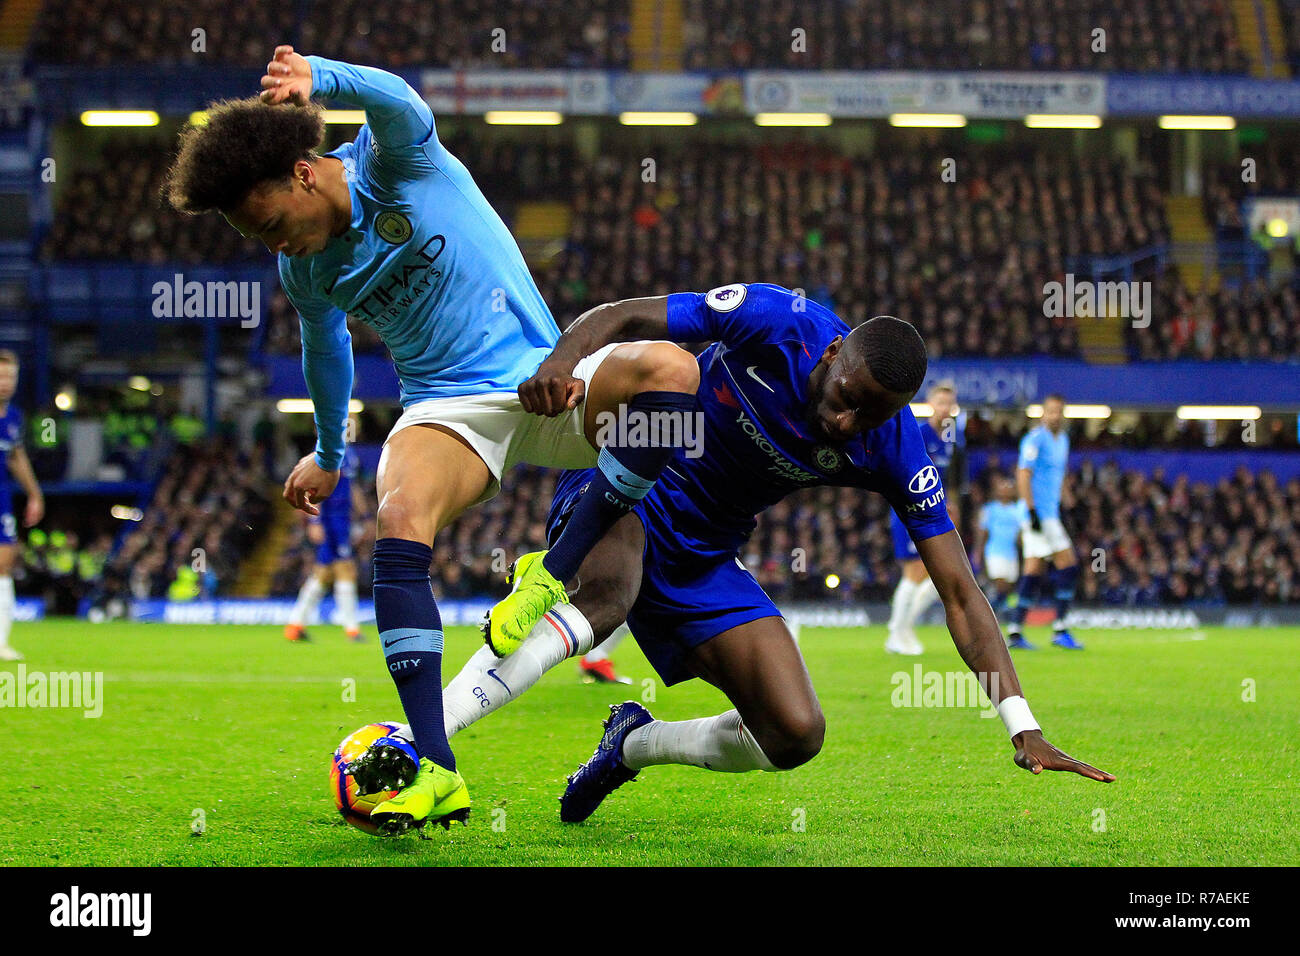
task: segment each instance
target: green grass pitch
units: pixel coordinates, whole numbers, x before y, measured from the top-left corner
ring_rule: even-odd
[[[453,743],[475,802],[469,827],[394,840],[372,838],[340,822],[326,786],[329,754],[344,735],[364,723],[402,717],[371,629],[367,645],[347,645],[333,629],[317,628],[315,644],[291,645],[272,627],[100,624],[58,619],[16,626],[12,642],[26,653],[28,672],[103,671],[104,711],[96,720],[70,708],[0,710],[0,762],[8,782],[0,793],[0,863],[7,865],[433,865],[456,864],[804,865],[841,864],[1295,865],[1300,862],[1300,821],[1295,812],[1300,740],[1300,638],[1284,630],[1084,633],[1088,651],[1072,654],[1047,647],[1015,657],[1026,691],[1049,740],[1120,778],[1109,787],[1066,774],[1031,775],[1016,768],[1000,722],[961,708],[896,708],[890,704],[895,671],[962,669],[945,631],[924,629],[925,656],[904,660],[883,653],[881,630],[805,629],[801,641],[828,720],[826,747],[812,763],[789,773],[724,775],[686,767],[651,767],[613,796],[584,826],[561,826],[556,803],[567,773],[590,754],[609,703],[642,694],[652,671],[629,640],[615,659],[636,682],[632,688],[580,684],[574,662],[565,662],[527,695],[456,737]],[[672,688],[653,685],[652,712],[668,720],[710,715],[727,707],[720,693],[698,681]],[[447,678],[476,648],[476,630],[456,627],[447,633]],[[207,823],[201,836],[191,833],[196,809]],[[354,681],[355,700],[345,700],[345,681]]]

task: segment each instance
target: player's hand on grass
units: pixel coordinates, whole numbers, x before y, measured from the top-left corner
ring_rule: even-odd
[[[283,497],[296,509],[311,515],[319,515],[320,511],[316,504],[331,495],[340,477],[340,470],[327,471],[317,466],[314,452],[302,457],[285,482]]]
[[[266,73],[260,81],[263,92],[259,95],[264,103],[277,104],[289,101],[301,106],[307,106],[312,90],[312,76],[310,67],[305,57],[294,52],[293,46],[281,45],[276,47],[273,58],[267,65]]]
[[[519,386],[518,392],[522,406],[526,412],[552,417],[577,407],[585,398],[585,383],[572,375],[573,367],[564,362],[552,362],[548,360],[542,363],[537,372]]]
[[[1113,775],[1071,757],[1047,741],[1039,730],[1025,730],[1012,739],[1017,749],[1014,760],[1017,765],[1037,775],[1044,770],[1073,772],[1100,782],[1113,782],[1117,779]]]

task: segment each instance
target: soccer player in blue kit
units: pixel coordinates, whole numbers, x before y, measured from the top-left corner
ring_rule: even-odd
[[[700,676],[726,693],[734,708],[712,717],[678,722],[656,721],[639,702],[614,706],[595,755],[572,776],[561,802],[561,819],[572,823],[587,818],[607,795],[649,765],[680,763],[723,772],[790,769],[809,761],[822,747],[825,722],[801,654],[777,608],[737,558],[760,512],[798,488],[835,484],[880,492],[903,518],[942,599],[956,647],[996,706],[1013,741],[1016,764],[1029,771],[1065,770],[1110,783],[1114,776],[1069,757],[1046,741],[1028,709],[994,614],[971,572],[964,547],[948,516],[943,485],[913,490],[915,476],[933,468],[909,403],[925,377],[926,346],[911,325],[889,316],[877,317],[852,330],[830,311],[778,285],[736,284],[714,290],[616,302],[592,309],[572,324],[536,375],[519,388],[527,408],[558,407],[579,386],[573,373],[582,356],[611,342],[644,337],[712,344],[699,357],[704,438],[700,456],[678,453],[657,485],[595,548],[583,564],[572,604],[556,605],[515,654],[502,660],[481,647],[446,689],[448,732],[455,732],[521,695],[546,669],[598,642],[626,618],[632,634],[666,685]],[[580,469],[560,476],[547,527],[552,540],[562,531],[594,472]],[[401,758],[386,743],[393,765]]]
[[[244,236],[259,238],[277,257],[281,284],[301,318],[304,378],[315,409],[317,449],[299,461],[285,483],[284,496],[296,509],[315,515],[338,481],[354,369],[347,316],[373,326],[394,358],[404,410],[384,444],[377,470],[377,539],[373,553],[375,613],[381,644],[421,757],[418,775],[371,814],[385,833],[467,818],[471,798],[445,735],[441,679],[443,629],[429,580],[434,535],[461,513],[496,494],[502,473],[518,461],[556,468],[598,467],[593,489],[544,560],[517,567],[509,614],[494,613],[491,637],[503,655],[515,649],[552,604],[566,600],[565,587],[594,543],[653,486],[676,447],[598,443],[599,415],[689,415],[694,407],[699,371],[691,354],[668,342],[616,344],[586,356],[573,375],[585,389],[585,403],[574,401],[546,420],[525,412],[516,390],[555,346],[560,333],[508,229],[480,192],[464,165],[441,145],[430,108],[404,80],[383,70],[301,55],[282,44],[267,65],[259,97],[214,103],[204,125],[185,128],[167,186],[172,207],[192,215],[217,210]],[[312,95],[360,106],[366,118],[355,140],[321,156],[325,120]]]
[[[22,654],[10,645],[9,640],[15,610],[16,600],[12,573],[20,552],[17,521],[12,509],[11,473],[21,485],[27,500],[24,517],[25,526],[30,527],[40,522],[44,514],[44,498],[23,444],[23,419],[21,411],[13,401],[19,378],[19,359],[15,352],[5,349],[0,351],[0,453],[5,458],[0,470],[0,661],[16,661],[24,659]]]
[[[363,502],[359,487],[354,483],[358,477],[360,462],[355,450],[349,446],[341,463],[339,480],[332,494],[319,504],[319,515],[306,517],[308,539],[315,547],[315,562],[308,572],[285,628],[285,638],[291,641],[310,641],[305,626],[313,617],[325,591],[328,579],[332,577],[337,615],[348,641],[361,641],[358,607],[356,565],[351,538],[353,512],[362,510]]]
[[[913,657],[924,651],[915,632],[915,623],[939,595],[927,574],[909,530],[896,511],[891,513],[890,519],[895,558],[900,562],[901,575],[892,600],[885,650]],[[927,392],[926,399],[931,408],[931,415],[919,425],[925,448],[935,468],[917,476],[918,490],[924,485],[956,487],[953,471],[959,431],[955,387],[949,382],[939,382]],[[945,503],[954,526],[960,523],[955,499],[947,496]]]

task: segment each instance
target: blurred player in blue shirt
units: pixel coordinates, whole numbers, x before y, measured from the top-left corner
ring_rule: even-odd
[[[503,471],[518,462],[561,468],[600,466],[599,491],[583,502],[565,534],[540,561],[517,560],[513,591],[493,613],[488,637],[503,655],[515,650],[552,604],[564,601],[581,559],[656,481],[676,448],[598,440],[594,418],[603,413],[690,414],[699,374],[691,355],[670,343],[631,343],[590,355],[575,371],[575,385],[546,419],[529,414],[517,389],[557,343],[559,332],[513,237],[460,161],[441,144],[429,106],[403,79],[387,71],[299,54],[282,44],[267,65],[260,97],[210,104],[205,125],[184,128],[167,187],[172,206],[190,215],[216,210],[244,236],[259,238],[276,256],[282,287],[301,318],[304,378],[314,406],[318,446],[299,461],[285,483],[284,498],[312,516],[337,487],[344,448],[344,424],[354,381],[348,315],[374,328],[393,355],[404,411],[387,438],[377,470],[377,538],[373,557],[375,614],[385,661],[411,725],[421,762],[419,776],[374,809],[370,817],[386,834],[468,818],[470,797],[444,732],[441,672],[443,629],[430,581],[435,533],[466,509],[496,494]],[[359,106],[366,116],[355,139],[322,156],[324,116],[313,95]]]
[[[0,452],[4,457],[4,467],[0,468],[0,660],[13,661],[23,660],[23,655],[9,644],[16,600],[12,574],[19,552],[17,537],[18,528],[12,505],[11,474],[21,484],[27,498],[23,525],[30,527],[40,522],[44,514],[44,498],[23,445],[23,414],[12,401],[16,392],[19,374],[19,360],[16,352],[0,349]]]
[[[361,640],[358,609],[356,564],[351,539],[353,515],[364,511],[365,506],[360,488],[357,482],[360,461],[353,447],[345,448],[339,481],[331,495],[320,503],[319,515],[306,516],[308,541],[315,547],[314,561],[301,588],[285,629],[285,638],[292,641],[305,641],[311,638],[304,627],[313,620],[327,586],[332,577],[336,612],[347,639],[356,642]]]
[[[1021,633],[1025,616],[1046,583],[1056,611],[1053,644],[1066,649],[1082,649],[1083,645],[1074,639],[1067,627],[1066,620],[1078,577],[1078,567],[1072,543],[1062,523],[1060,515],[1062,486],[1068,469],[1070,444],[1064,425],[1065,399],[1058,394],[1044,398],[1041,424],[1029,430],[1021,440],[1016,479],[1020,502],[1025,512],[1022,526],[1023,574],[1019,582],[1016,604],[1011,610],[1007,634],[1012,647],[1034,649]],[[1051,558],[1051,566],[1044,578],[1044,561]]]
[[[891,514],[891,530],[895,557],[901,564],[900,579],[891,602],[891,613],[885,647],[888,652],[906,655],[918,655],[924,651],[914,629],[920,617],[938,598],[937,590],[928,575],[912,538],[897,512]],[[945,504],[954,526],[960,523],[956,495],[947,492],[960,486],[953,471],[960,431],[955,387],[950,382],[939,382],[927,392],[926,401],[931,407],[931,414],[919,427],[929,456],[936,470],[932,481],[942,482],[945,493]]]

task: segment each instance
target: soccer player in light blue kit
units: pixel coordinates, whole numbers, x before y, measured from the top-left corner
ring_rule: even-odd
[[[597,467],[600,475],[562,540],[539,562],[516,575],[515,612],[492,632],[503,655],[517,648],[551,604],[568,600],[564,589],[588,551],[653,485],[675,449],[669,440],[633,447],[614,438],[597,451],[601,415],[690,415],[699,375],[691,354],[670,343],[630,343],[589,355],[575,372],[576,385],[550,419],[526,414],[516,390],[556,344],[559,332],[511,234],[462,165],[439,141],[431,109],[401,78],[381,70],[302,55],[279,45],[261,80],[261,97],[212,104],[205,126],[186,128],[168,182],[170,203],[187,214],[217,210],[243,235],[258,238],[277,256],[281,283],[301,317],[304,377],[316,411],[317,449],[300,460],[285,483],[284,496],[294,507],[312,515],[337,484],[354,369],[347,315],[374,327],[394,358],[404,411],[386,440],[377,470],[377,537],[373,560],[376,621],[387,663],[413,731],[420,774],[371,814],[384,833],[467,818],[470,798],[445,736],[441,686],[442,626],[431,588],[430,567],[434,534],[465,510],[495,494],[504,471],[518,461],[551,467]],[[366,120],[355,140],[322,157],[323,116],[313,94],[363,108]]]
[[[980,511],[974,552],[982,556],[985,575],[993,585],[994,595],[993,606],[996,613],[1004,612],[1013,596],[1013,589],[1019,577],[1019,563],[1018,542],[1021,526],[1027,517],[1023,505],[1017,501],[1014,483],[1005,476],[998,476],[993,483],[993,500],[984,504]]]
[[[1078,567],[1072,543],[1060,519],[1061,490],[1069,463],[1069,437],[1064,428],[1064,397],[1055,394],[1045,397],[1041,424],[1029,430],[1021,441],[1016,476],[1018,495],[1025,512],[1021,531],[1024,567],[1019,583],[1016,604],[1011,610],[1008,632],[1010,647],[1033,650],[1033,645],[1024,638],[1022,631],[1025,614],[1044,585],[1044,559],[1051,558],[1046,580],[1056,611],[1053,644],[1066,649],[1084,649],[1067,629],[1066,618],[1074,596]]]
[[[914,482],[933,467],[909,402],[925,378],[926,346],[912,326],[884,315],[851,330],[831,311],[780,286],[756,283],[609,304],[585,314],[566,332],[556,350],[522,390],[564,390],[579,357],[612,342],[644,336],[713,343],[699,357],[704,438],[697,456],[679,452],[659,483],[595,548],[581,568],[582,587],[570,604],[552,608],[553,627],[532,633],[517,653],[503,660],[481,647],[446,689],[448,732],[453,734],[524,693],[545,671],[588,646],[572,638],[580,621],[598,641],[626,619],[634,637],[666,685],[703,678],[725,693],[733,708],[715,716],[683,721],[655,720],[641,703],[615,705],[594,756],[573,775],[561,803],[561,820],[576,822],[587,818],[608,794],[650,765],[683,764],[721,772],[789,770],[812,759],[822,746],[825,722],[803,659],[783,617],[737,556],[765,509],[801,487],[846,486],[882,494],[906,525],[942,598],[956,649],[993,698],[1013,740],[1016,764],[1031,771],[1064,770],[1108,782],[1113,776],[1073,759],[1046,742],[1028,710],[994,614],[972,574],[963,544],[946,511],[944,487]],[[548,536],[561,535],[595,472],[579,469],[560,476],[548,521]]]

